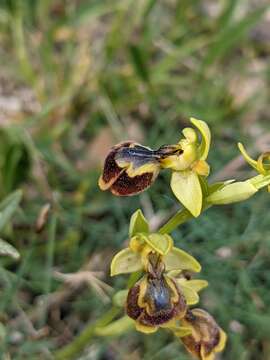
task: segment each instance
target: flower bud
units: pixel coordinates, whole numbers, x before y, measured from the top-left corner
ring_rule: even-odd
[[[211,204],[221,205],[224,204],[228,204],[246,200],[256,193],[258,190],[252,183],[252,182],[248,180],[241,182],[237,182],[226,185],[220,189],[217,190],[207,197],[207,201]]]

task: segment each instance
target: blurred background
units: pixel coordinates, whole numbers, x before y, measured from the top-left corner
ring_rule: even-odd
[[[212,168],[211,179],[245,179],[253,174],[239,155],[236,143],[241,140],[254,156],[270,148],[270,9],[268,0],[136,0],[0,0],[0,201],[17,189],[23,189],[23,199],[9,223],[1,229],[0,237],[20,251],[21,259],[1,258],[0,277],[0,347],[1,359],[54,359],[54,351],[71,343],[86,329],[107,311],[114,291],[125,287],[126,277],[109,278],[109,265],[112,257],[127,240],[129,216],[140,206],[154,227],[162,225],[178,205],[168,186],[169,174],[164,171],[147,193],[132,198],[118,198],[97,188],[97,181],[105,155],[112,145],[124,139],[131,139],[154,148],[177,141],[190,116],[205,120],[211,128],[214,138],[209,160]],[[201,276],[211,284],[202,294],[200,306],[211,312],[229,335],[228,347],[219,359],[270,360],[270,228],[269,195],[263,192],[241,204],[213,208],[173,232],[176,244],[194,255],[203,265]],[[135,332],[112,338],[92,338],[73,359],[119,360],[186,360],[190,359],[178,341],[164,331],[146,337]]]

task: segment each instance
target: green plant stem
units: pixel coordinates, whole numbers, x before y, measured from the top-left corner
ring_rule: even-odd
[[[166,223],[159,229],[159,233],[163,234],[170,233],[181,224],[184,223],[193,217],[189,211],[185,209],[180,209],[182,210],[177,211],[175,215],[172,216],[167,223]]]
[[[182,209],[178,211],[177,211],[175,215],[172,216],[167,223],[166,223],[159,229],[159,233],[163,234],[170,233],[180,225],[193,218],[192,214],[187,210],[186,209]],[[210,204],[205,204],[204,206],[203,204],[202,212],[208,209],[212,206],[214,205]]]
[[[120,313],[121,309],[116,307],[113,307],[105,313],[97,322],[89,324],[81,333],[80,335],[73,340],[70,344],[59,350],[55,352],[54,357],[55,360],[69,360],[74,359],[77,354],[81,353],[86,346],[89,345],[91,339],[95,336],[95,332],[97,328],[103,327],[107,325]]]

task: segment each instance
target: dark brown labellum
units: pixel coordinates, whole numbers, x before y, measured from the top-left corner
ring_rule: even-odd
[[[180,155],[184,151],[177,145],[164,145],[157,150],[153,150],[149,148],[133,142],[129,141],[118,144],[113,147],[105,160],[103,172],[99,180],[99,187],[103,190],[110,190],[114,195],[123,196],[129,196],[137,194],[147,189],[155,180],[160,170],[160,163],[167,157],[173,155]]]
[[[160,168],[158,160],[159,156],[153,150],[132,142],[126,142],[116,145],[112,149],[105,160],[103,173],[99,180],[99,185],[102,190],[110,189],[114,195],[127,196],[138,194],[148,188],[156,178],[159,172]]]
[[[159,278],[154,278],[148,275],[139,282],[134,285],[134,287],[130,289],[127,299],[127,314],[142,325],[149,326],[156,326],[161,325],[175,318],[179,318],[183,317],[186,311],[186,305],[185,300],[173,280],[164,275]]]

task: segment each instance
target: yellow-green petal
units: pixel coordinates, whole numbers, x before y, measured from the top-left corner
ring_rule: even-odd
[[[198,217],[200,215],[202,207],[202,191],[201,186],[198,175],[195,172],[186,170],[186,171],[173,172],[171,179],[171,187],[174,194],[177,198],[183,205],[194,217]]]
[[[204,160],[198,160],[194,165],[192,168],[192,170],[196,172],[199,175],[208,177],[210,172],[210,167],[208,163]]]
[[[141,270],[142,268],[141,256],[137,253],[134,253],[131,249],[127,248],[121,251],[115,255],[111,263],[111,276],[115,276],[116,275],[126,273],[132,273]]]
[[[125,305],[128,293],[128,289],[124,289],[126,290],[121,290],[116,293],[113,297],[113,304],[116,306],[120,307],[124,307]]]
[[[199,146],[200,158],[202,160],[206,160],[209,152],[211,140],[211,134],[210,130],[208,126],[204,121],[195,119],[196,118],[190,118],[191,123],[200,131],[202,137],[202,141],[200,147]]]
[[[145,245],[145,240],[143,238],[144,234],[142,234],[138,233],[137,235],[133,236],[130,240],[129,244],[129,248],[134,252],[141,252],[142,250]]]
[[[175,247],[173,247],[171,251],[165,256],[163,258],[164,264],[165,262],[166,271],[175,270],[189,270],[195,272],[200,272],[201,270],[201,266],[196,259],[184,251]]]
[[[228,185],[212,193],[212,194],[208,196],[206,200],[211,204],[220,205],[233,203],[246,200],[256,193],[258,190],[248,179],[247,181],[241,182],[236,182]]]
[[[129,331],[133,329],[134,329],[134,325],[135,325],[133,320],[127,316],[125,316],[115,321],[104,327],[97,328],[94,333],[99,336],[118,336],[124,334]]]
[[[145,233],[149,232],[149,227],[148,223],[141,210],[139,208],[131,217],[130,221],[129,232],[129,236],[130,238],[139,233],[145,232]]]
[[[172,249],[173,245],[173,239],[167,234],[152,233],[152,234],[147,235],[143,236],[143,238],[148,245],[154,250],[160,254],[163,255],[165,255]]]
[[[188,128],[184,128],[182,132],[184,136],[189,142],[194,143],[196,142],[198,137],[197,136],[196,131],[192,128],[190,128],[186,127]]]

